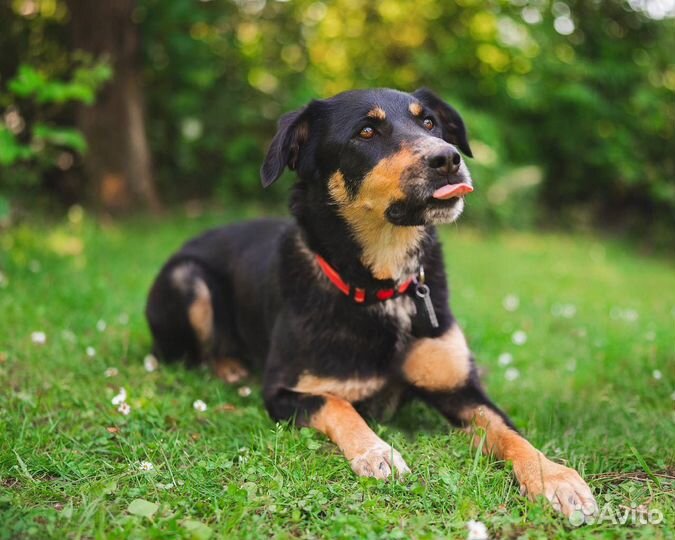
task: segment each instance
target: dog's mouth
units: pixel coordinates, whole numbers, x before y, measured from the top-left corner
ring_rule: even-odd
[[[467,195],[473,192],[474,188],[470,183],[461,181],[454,183],[445,183],[435,188],[433,192],[426,197],[425,204],[426,207],[432,209],[448,209],[454,207],[458,201]]]
[[[461,170],[458,174],[426,176],[418,185],[417,197],[428,206],[433,207],[439,207],[450,206],[459,199],[473,192],[473,183],[470,176],[467,171]]]
[[[426,180],[422,183],[417,183],[416,188],[410,191],[407,198],[397,201],[390,205],[385,215],[392,224],[405,226],[452,222],[460,215],[463,208],[463,197],[473,192],[474,189],[466,175],[457,177],[438,178],[431,181]]]
[[[472,192],[473,188],[470,184],[462,182],[463,183],[451,184],[447,184],[435,190],[432,195],[432,198],[438,200],[446,200],[466,195]]]

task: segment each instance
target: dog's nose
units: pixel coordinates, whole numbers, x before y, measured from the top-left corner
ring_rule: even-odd
[[[460,167],[461,161],[461,157],[458,151],[453,148],[446,148],[442,150],[437,151],[430,155],[427,159],[429,167],[436,169],[445,174],[456,174]]]

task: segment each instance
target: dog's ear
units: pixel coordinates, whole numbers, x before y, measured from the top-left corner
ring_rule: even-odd
[[[424,88],[420,88],[411,94],[422,103],[426,107],[432,110],[440,120],[443,134],[443,139],[459,148],[466,156],[473,157],[468,141],[466,129],[463,121],[458,112],[428,89]]]
[[[276,181],[282,175],[285,166],[294,171],[297,166],[302,145],[307,141],[309,133],[309,120],[306,106],[298,110],[285,114],[279,119],[277,131],[270,145],[260,171],[262,185],[266,188]]]

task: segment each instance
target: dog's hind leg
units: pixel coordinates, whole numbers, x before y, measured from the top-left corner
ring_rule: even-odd
[[[177,357],[185,357],[189,364],[208,363],[212,368],[217,376],[227,382],[236,382],[248,374],[238,359],[238,349],[232,321],[228,310],[229,308],[221,277],[213,275],[198,263],[193,261],[184,261],[171,266],[162,271],[152,288],[146,312],[155,340],[155,350],[162,358],[171,360]]]
[[[177,286],[175,272],[176,267],[167,266],[163,268],[151,287],[145,311],[148,322],[153,338],[153,353],[162,360],[167,361],[185,360],[189,364],[193,365],[200,362],[200,352],[196,334],[192,328],[188,316],[188,310],[189,300],[185,293],[185,285]]]
[[[225,356],[212,359],[212,368],[216,376],[225,382],[232,384],[238,383],[249,375],[248,370],[243,365],[239,359]]]

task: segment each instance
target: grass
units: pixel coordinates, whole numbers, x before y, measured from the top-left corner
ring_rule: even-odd
[[[185,238],[219,221],[218,215],[101,225],[73,210],[62,223],[24,225],[4,233],[0,240],[0,431],[0,538],[99,538],[156,537],[329,538],[466,538],[468,519],[483,521],[495,538],[672,538],[675,533],[675,433],[673,403],[675,387],[675,274],[672,261],[645,258],[616,243],[590,237],[515,233],[487,236],[463,227],[445,229],[443,235],[455,310],[484,369],[484,380],[491,394],[537,446],[554,459],[567,461],[583,473],[607,512],[633,512],[640,504],[664,515],[662,523],[652,525],[601,523],[577,529],[544,505],[521,498],[508,466],[474,452],[464,434],[451,430],[437,414],[419,403],[404,408],[391,423],[374,426],[379,435],[399,448],[414,473],[403,482],[382,482],[354,477],[348,464],[325,438],[309,430],[274,424],[263,409],[258,381],[249,382],[253,394],[245,398],[204,371],[166,365],[147,373],[142,365],[151,343],[142,314],[146,291],[160,264]],[[120,387],[126,388],[132,413],[123,417],[110,402]],[[527,342],[516,346],[511,338],[518,329],[526,332]],[[47,334],[44,346],[30,340],[34,330]],[[192,405],[197,398],[206,401],[209,410],[198,413]],[[510,353],[514,359],[508,367],[497,361],[502,353]],[[154,470],[144,473],[138,464],[151,461]],[[113,377],[103,375],[112,366],[120,372]]]

